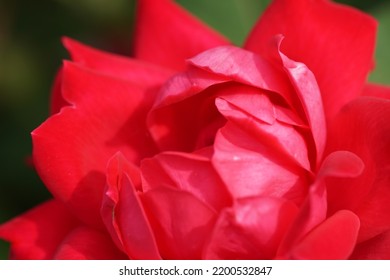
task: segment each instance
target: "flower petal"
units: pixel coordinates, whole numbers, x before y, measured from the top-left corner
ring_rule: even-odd
[[[107,176],[107,185],[102,204],[102,216],[108,230],[113,240],[116,241],[118,248],[122,249],[131,259],[160,259],[155,239],[143,208],[135,188],[135,184],[140,181],[138,168],[127,162],[123,155],[117,153],[110,161],[108,165]]]
[[[144,191],[164,185],[170,186],[190,193],[217,211],[231,204],[231,198],[225,186],[211,164],[210,159],[200,155],[172,152],[161,153],[154,157],[143,161],[141,167]]]
[[[148,134],[145,123],[146,114],[152,104],[154,97],[151,92],[145,92],[125,81],[97,74],[68,62],[64,64],[62,85],[63,95],[72,106],[63,108],[59,114],[54,115],[46,121],[32,133],[34,164],[42,180],[55,197],[67,203],[74,214],[88,225],[103,226],[100,214],[101,201],[105,182],[105,173],[107,162],[116,152],[120,151],[132,162],[138,164],[141,158],[155,154],[157,150],[153,141]]]
[[[369,72],[372,69],[376,30],[376,21],[369,16],[353,8],[323,0],[316,1],[310,0],[299,0],[295,1],[283,0],[274,0],[255,26],[245,44],[246,49],[262,54],[267,47],[264,43],[272,39],[275,35],[280,34],[284,35],[285,39],[282,46],[282,52],[290,58],[303,63],[315,74],[322,96],[326,115],[329,119],[333,117],[343,105],[360,94]]]
[[[162,67],[126,57],[109,53],[99,50],[93,48],[80,43],[70,38],[64,37],[63,40],[64,45],[70,54],[73,62],[100,73],[123,79],[135,84],[139,87],[146,88],[160,85],[166,81],[166,79],[174,73],[167,69]]]
[[[150,190],[141,196],[144,207],[151,224],[156,237],[160,252],[163,259],[200,259],[204,244],[208,237],[216,220],[216,213],[206,205],[188,192],[166,187],[161,187]]]
[[[278,258],[291,258],[290,254],[291,254],[290,250],[296,246],[303,237],[326,219],[328,209],[327,200],[327,184],[325,184],[325,180],[329,177],[340,177],[345,178],[356,177],[360,175],[364,166],[360,158],[351,152],[341,151],[337,151],[328,155],[324,160],[314,183],[310,186],[309,191],[301,207],[296,219],[289,230],[281,244],[278,253]]]
[[[390,260],[390,230],[388,230],[368,240],[358,244],[357,245],[350,259],[363,260]]]
[[[136,58],[154,63],[158,65],[181,71],[186,66],[185,59],[189,58],[205,50],[216,46],[229,44],[228,41],[216,32],[212,30],[171,0],[139,0],[138,3],[136,27],[135,34],[135,54]]]
[[[295,217],[298,211],[296,205],[289,201],[267,197],[252,197],[237,200],[232,208],[228,208],[221,213],[215,227],[210,240],[206,248],[204,256],[205,259],[272,259],[275,255],[281,239]]]
[[[10,258],[22,260],[36,260],[51,259],[56,249],[64,238],[78,223],[76,219],[72,216],[62,203],[56,200],[52,200],[43,203],[23,214],[0,226],[0,238],[4,239],[11,242],[11,249]]]
[[[343,210],[336,213],[311,231],[290,253],[292,259],[330,260],[339,259],[347,259],[351,254],[356,244],[360,224],[359,219],[352,211]]]
[[[361,229],[359,235],[359,241],[365,240],[390,229],[390,190],[388,187],[390,184],[390,163],[389,159],[390,149],[390,101],[387,99],[382,99],[375,97],[361,97],[350,103],[343,108],[331,124],[328,139],[328,151],[341,150],[347,150],[357,155],[363,162],[365,167],[362,174],[356,178],[348,179],[327,179],[329,211],[333,213],[341,209],[349,209],[358,215],[361,222]]]
[[[379,98],[390,99],[390,87],[385,85],[374,84],[368,83],[367,85],[366,83],[363,93],[364,96],[378,97]]]
[[[58,248],[54,256],[54,259],[61,260],[108,260],[112,259],[114,260],[127,259],[125,255],[120,251],[116,247],[108,235],[102,232],[83,226],[79,226],[69,233]]]
[[[279,144],[274,144],[270,138],[258,132],[243,128],[243,124],[237,124],[229,120],[228,122],[217,134],[214,146],[214,154],[212,160],[214,166],[224,182],[232,194],[234,198],[239,198],[249,196],[257,196],[262,195],[266,196],[290,199],[298,203],[302,201],[305,195],[308,176],[307,172],[286,156],[281,153],[276,149],[268,148]]]

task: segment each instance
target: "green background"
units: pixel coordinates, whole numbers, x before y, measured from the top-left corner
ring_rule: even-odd
[[[38,1],[22,0],[0,0],[0,163],[0,224],[16,215],[51,197],[32,168],[26,164],[31,152],[30,132],[46,119],[48,112],[48,100],[53,77],[61,62],[67,55],[60,42],[60,37],[65,35],[102,49],[123,54],[130,53],[132,42],[132,31],[134,22],[135,0],[42,0]],[[255,21],[270,1],[263,0],[177,0],[182,5],[237,44],[241,44]],[[386,50],[390,44],[390,1],[351,0],[338,2],[348,3],[373,15],[380,22],[376,55],[376,69],[370,77],[372,81],[390,84],[390,52]],[[0,259],[7,259],[8,245],[0,240]]]

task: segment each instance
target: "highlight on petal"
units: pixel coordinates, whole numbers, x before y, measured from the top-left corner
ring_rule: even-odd
[[[290,252],[290,258],[297,259],[333,260],[338,259],[340,260],[349,258],[356,244],[360,224],[359,219],[353,212],[345,210],[337,212],[315,228],[302,239]]]
[[[188,60],[190,64],[217,75],[242,83],[280,94],[284,98],[291,104],[291,87],[289,87],[288,79],[284,73],[270,62],[259,55],[234,46],[221,46],[206,51]]]
[[[150,190],[142,195],[141,199],[155,235],[162,259],[200,259],[202,254],[203,247],[213,227],[216,220],[216,212],[194,196],[188,192],[167,187],[161,187]]]
[[[209,158],[200,155],[174,152],[161,153],[152,158],[143,160],[141,167],[143,182],[143,187],[145,191],[164,185],[179,189],[190,193],[212,208],[218,211],[232,203],[230,194],[214,169]]]
[[[162,66],[176,70],[183,70],[186,65],[185,60],[203,51],[217,46],[230,44],[228,41],[216,32],[212,30],[181,7],[172,0],[139,0],[138,3],[135,36],[135,54],[136,58],[150,62]]]
[[[266,53],[267,44],[263,43],[270,41],[276,34],[281,34],[285,37],[281,51],[292,60],[304,63],[315,75],[321,93],[327,119],[331,119],[346,103],[360,95],[369,72],[373,66],[373,57],[377,23],[372,17],[355,9],[325,0],[312,1],[304,0],[274,0],[259,20],[250,34],[244,47],[249,50],[261,54]]]
[[[139,172],[138,168],[131,164],[118,152],[110,161],[108,165],[107,176],[107,184],[103,199],[101,212],[103,220],[112,238],[120,249],[124,251],[131,259],[160,259],[160,257],[154,236],[139,197],[135,186],[140,184]]]
[[[279,54],[281,58],[284,67],[297,94],[306,117],[316,148],[316,167],[320,164],[326,144],[326,124],[320,89],[318,87],[316,79],[314,75],[305,64],[293,61],[286,56],[279,50]],[[282,42],[280,37],[279,46]]]
[[[39,205],[23,214],[11,220],[4,224],[0,225],[0,238],[1,238],[11,243],[10,254],[10,259],[23,260],[38,260],[51,259],[56,249],[61,243],[63,239],[71,230],[78,225],[78,221],[72,216],[62,203],[56,200],[51,200]]]
[[[107,234],[94,229],[83,226],[79,226],[73,230],[67,235],[58,248],[53,259],[60,260],[114,260],[127,259],[125,255],[120,251],[117,248]]]
[[[73,105],[66,107],[58,114],[52,116],[32,133],[34,164],[42,180],[55,197],[67,203],[74,214],[88,225],[103,227],[100,212],[101,201],[105,183],[105,175],[107,162],[116,152],[120,151],[131,161],[137,165],[142,158],[155,154],[157,149],[147,130],[145,122],[146,115],[152,104],[154,97],[152,93],[141,90],[128,82],[92,72],[74,64],[66,62],[63,69],[62,87],[63,97]]]
[[[266,135],[262,135],[257,132],[251,132],[242,128],[242,126],[229,121],[217,134],[214,146],[214,154],[212,160],[214,166],[234,198],[239,198],[249,196],[266,196],[289,199],[299,203],[302,201],[306,193],[306,188],[308,177],[307,172],[286,156],[271,148],[275,145],[271,140],[266,138]]]
[[[389,161],[390,147],[390,101],[387,99],[383,99],[375,97],[361,97],[345,106],[339,113],[330,125],[327,151],[347,150],[358,156],[364,164],[364,169],[361,175],[355,178],[342,179],[336,178],[328,178],[326,182],[329,195],[328,200],[330,214],[342,209],[347,209],[352,211],[357,214],[361,222],[361,229],[359,233],[359,242],[369,239],[390,229],[390,190],[388,187],[390,183]]]
[[[252,197],[237,200],[232,208],[226,208],[220,215],[205,250],[204,259],[271,259],[275,256],[279,243],[298,212],[297,206],[293,203],[286,200],[268,197]]]

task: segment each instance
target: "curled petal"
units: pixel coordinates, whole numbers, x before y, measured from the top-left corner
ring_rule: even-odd
[[[295,259],[316,259],[314,260],[325,259],[329,260],[338,259],[348,259],[355,247],[360,224],[359,219],[352,211],[343,210],[336,213],[311,231],[311,232],[300,241],[290,253],[290,258]]]
[[[344,105],[351,100],[360,95],[369,72],[373,66],[373,57],[377,23],[373,18],[355,9],[325,0],[310,1],[306,0],[274,0],[270,5],[253,29],[244,46],[248,50],[262,54],[267,53],[267,45],[263,43],[268,41],[278,34],[282,34],[285,38],[282,47],[282,52],[290,58],[303,63],[315,74],[322,96],[325,111],[327,119],[331,119],[340,109]]]
[[[107,176],[107,184],[105,193],[103,199],[101,212],[103,220],[112,238],[120,249],[124,251],[132,259],[160,259],[154,236],[144,210],[137,193],[135,186],[140,184],[139,172],[138,168],[127,162],[123,155],[117,153],[110,161],[108,165]]]

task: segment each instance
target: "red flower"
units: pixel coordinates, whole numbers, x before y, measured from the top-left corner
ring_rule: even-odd
[[[202,259],[346,259],[390,259],[390,158],[390,88],[365,83],[372,66],[376,21],[354,9],[324,0],[274,0],[256,25],[242,48],[235,47],[169,0],[139,0],[135,52],[135,58],[125,58],[95,50],[69,39],[63,41],[73,60],[65,62],[57,77],[53,92],[53,115],[32,133],[34,163],[39,175],[55,198],[0,227],[0,236],[11,242],[11,257],[18,259]]]

